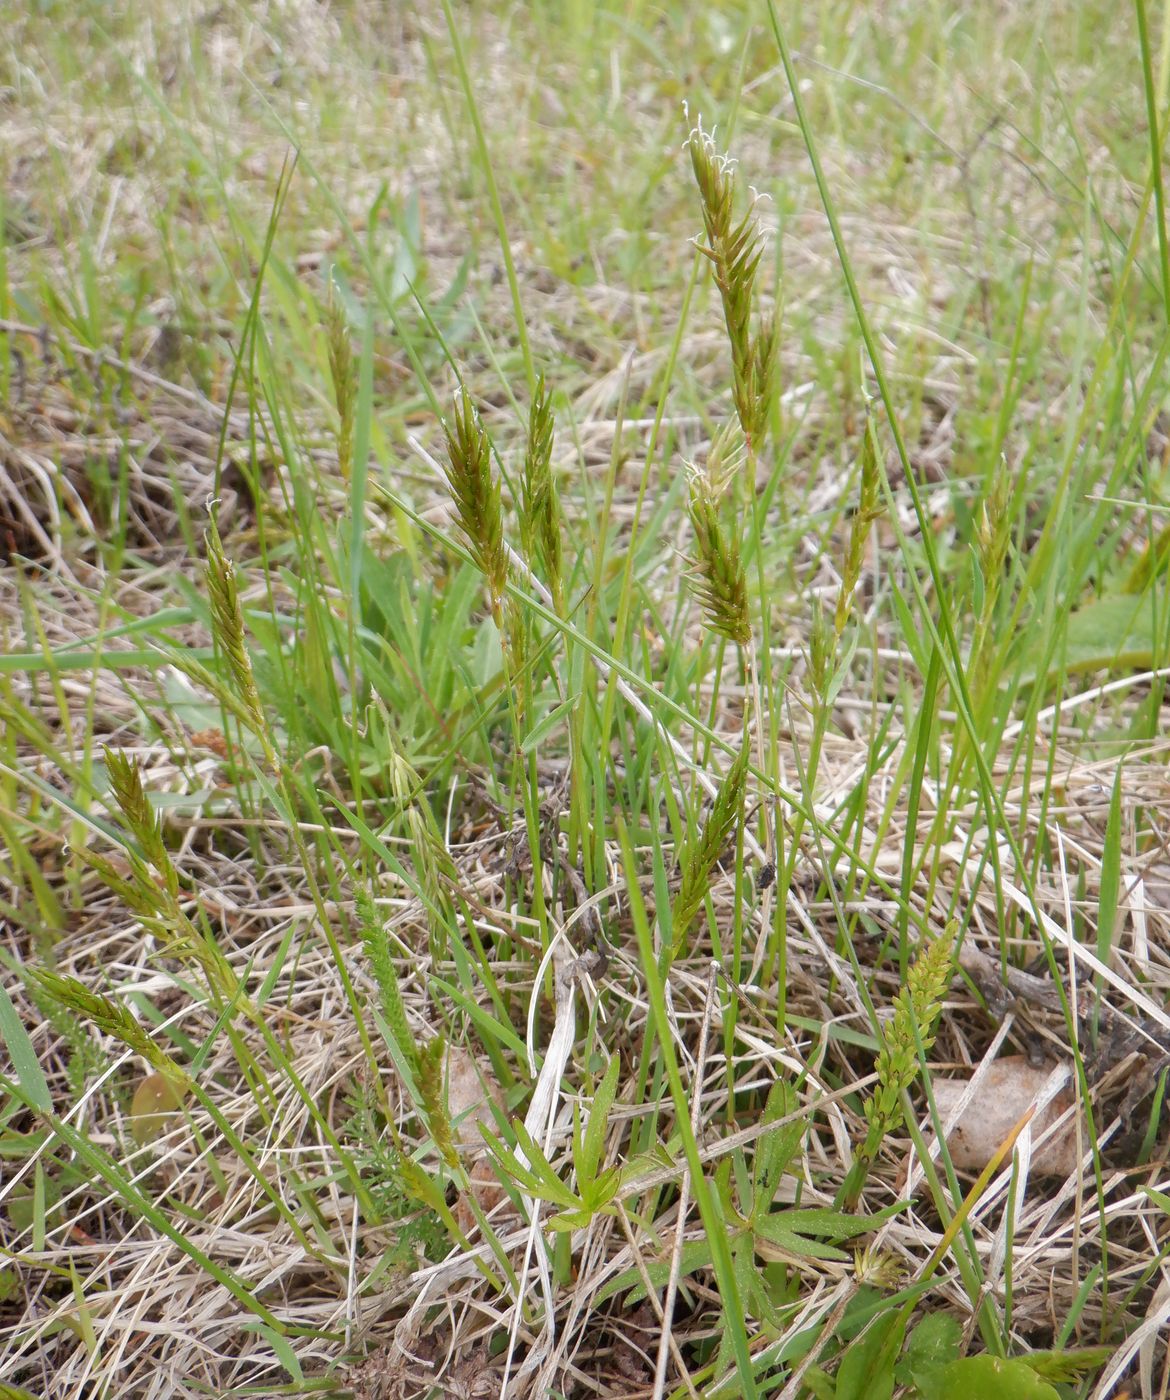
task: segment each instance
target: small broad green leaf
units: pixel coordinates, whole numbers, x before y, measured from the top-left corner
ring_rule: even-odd
[[[480,1131],[486,1146],[497,1167],[519,1187],[531,1194],[538,1194],[540,1183],[532,1172],[522,1164],[509,1147],[489,1128],[484,1124],[480,1124]]]
[[[281,1366],[298,1386],[304,1385],[304,1374],[293,1347],[289,1341],[259,1319],[248,1319],[242,1325],[242,1330],[256,1332],[269,1344]]]
[[[1128,595],[1110,596],[1091,601],[1072,613],[1068,618],[1064,666],[1068,673],[1149,668],[1152,663],[1155,644],[1154,613],[1152,593],[1139,597]]]
[[[646,1291],[640,1270],[635,1266],[627,1270],[603,1286],[595,1296],[595,1303],[599,1305],[627,1288],[631,1290],[625,1302],[629,1308],[646,1298]],[[705,1238],[684,1243],[681,1253],[679,1278],[685,1278],[710,1265],[711,1259],[710,1247]],[[670,1259],[646,1262],[646,1274],[655,1289],[662,1287],[667,1283],[670,1273]]]
[[[520,1120],[516,1118],[513,1122],[513,1130],[528,1162],[527,1166],[523,1165],[517,1156],[487,1129],[481,1125],[481,1130],[493,1153],[510,1174],[534,1196],[538,1196],[564,1208],[579,1209],[582,1202],[560,1178],[547,1157]]]
[[[777,1248],[787,1255],[824,1260],[845,1261],[849,1256],[840,1249],[811,1237],[824,1235],[835,1241],[848,1240],[875,1230],[885,1220],[904,1208],[904,1203],[899,1203],[864,1218],[829,1208],[796,1208],[769,1213],[755,1220],[752,1227],[759,1251],[768,1258],[769,1247]]]
[[[620,1178],[616,1168],[610,1168],[599,1175],[582,1193],[574,1208],[552,1217],[549,1223],[555,1230],[570,1230],[587,1227],[597,1213],[605,1210],[617,1192]]]
[[[1140,1188],[1148,1197],[1157,1203],[1164,1212],[1170,1215],[1170,1195],[1160,1192],[1153,1188],[1146,1186]]]
[[[676,1155],[680,1149],[680,1141],[677,1135],[673,1135],[667,1144],[657,1143],[647,1151],[638,1154],[626,1162],[621,1169],[621,1178],[623,1185],[635,1182],[641,1178],[663,1170],[672,1170],[678,1166]]]
[[[896,1370],[897,1379],[903,1384],[917,1383],[926,1368],[944,1365],[959,1358],[962,1335],[961,1325],[953,1315],[940,1311],[926,1315],[915,1327],[908,1341],[904,1355]]]
[[[798,1120],[766,1133],[758,1143],[753,1164],[753,1189],[752,1216],[762,1215],[769,1210],[783,1174],[800,1148],[808,1125]],[[763,1121],[769,1123],[786,1117],[797,1109],[797,1097],[794,1089],[786,1081],[778,1079],[772,1085],[764,1108]]]
[[[584,1195],[586,1184],[595,1178],[600,1162],[609,1120],[616,1094],[620,1064],[619,1056],[614,1055],[595,1094],[583,1140],[580,1160],[575,1163],[580,1187]]]
[[[6,1045],[17,1078],[31,1106],[46,1114],[51,1112],[52,1102],[47,1083],[28,1034],[5,987],[0,983],[0,1040]]]
[[[756,1249],[766,1258],[803,1258],[842,1262],[847,1262],[850,1256],[844,1251],[834,1246],[784,1229],[781,1217],[771,1216],[756,1224],[754,1234]]]
[[[918,1385],[920,1400],[987,1400],[990,1396],[998,1400],[1060,1400],[1059,1393],[1024,1362],[985,1355],[961,1358],[938,1368],[928,1368]]]
[[[596,1211],[609,1204],[617,1193],[620,1182],[620,1173],[615,1166],[601,1172],[594,1180],[582,1198],[590,1208]]]
[[[549,1218],[548,1224],[553,1230],[563,1233],[588,1228],[597,1212],[591,1208],[579,1208],[559,1212]]]
[[[55,1215],[62,1193],[57,1177],[44,1172],[42,1163],[38,1161],[33,1176],[25,1178],[13,1189],[8,1192],[4,1205],[5,1212],[12,1227],[20,1232],[31,1231],[35,1237],[44,1238],[47,1220]]]
[[[805,1373],[803,1377],[804,1386],[816,1400],[836,1400],[837,1392],[836,1385],[831,1376],[820,1367],[812,1366]]]
[[[860,1216],[829,1208],[814,1207],[788,1209],[766,1217],[756,1223],[762,1227],[770,1219],[782,1221],[784,1230],[805,1234],[826,1235],[836,1239],[851,1239],[875,1230],[890,1217],[904,1209],[904,1204],[897,1204],[867,1216]]]
[[[894,1363],[900,1350],[907,1315],[899,1309],[875,1320],[874,1324],[847,1347],[837,1373],[836,1400],[890,1400],[894,1387]]]

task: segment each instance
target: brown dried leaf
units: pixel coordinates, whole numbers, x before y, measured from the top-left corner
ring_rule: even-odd
[[[491,1101],[502,1111],[505,1107],[503,1094],[490,1069],[460,1046],[452,1046],[449,1051],[447,1065],[447,1101],[455,1141],[475,1157],[485,1150],[479,1129],[481,1123],[490,1128],[494,1125]]]
[[[980,1171],[989,1163],[1020,1118],[1032,1107],[1052,1072],[1050,1066],[1035,1067],[1023,1056],[1004,1056],[993,1062],[983,1074],[978,1090],[948,1137],[948,1148],[954,1165],[961,1170]],[[1076,1169],[1078,1155],[1076,1118],[1071,1118],[1033,1154],[1031,1171],[1038,1175],[1067,1176]],[[1075,1102],[1070,1087],[1061,1090],[1030,1122],[1034,1142]],[[935,1080],[933,1087],[935,1102],[941,1119],[946,1122],[970,1082],[961,1080]]]
[[[455,1139],[471,1164],[469,1172],[472,1194],[481,1211],[490,1212],[506,1195],[498,1182],[480,1132],[480,1124],[493,1128],[492,1101],[502,1112],[505,1108],[503,1094],[490,1069],[461,1047],[452,1046],[449,1051],[447,1069],[447,1101]],[[460,1228],[469,1233],[474,1228],[475,1218],[469,1202],[462,1198],[456,1203],[455,1215]]]
[[[183,1089],[167,1076],[158,1072],[152,1072],[143,1077],[135,1089],[130,1110],[130,1127],[136,1142],[142,1146],[165,1135],[178,1120],[185,1096]]]

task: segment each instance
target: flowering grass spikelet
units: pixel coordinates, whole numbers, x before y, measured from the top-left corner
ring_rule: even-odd
[[[692,562],[691,581],[709,628],[742,647],[746,647],[752,638],[746,578],[738,543],[721,525],[718,507],[700,483],[692,483],[689,511],[695,535],[696,552]]]
[[[490,440],[468,392],[464,386],[455,405],[450,421],[444,425],[448,454],[446,475],[461,527],[475,562],[487,581],[494,619],[501,625],[508,566],[503,530],[500,483],[492,474]]]
[[[751,452],[757,452],[765,434],[775,386],[779,340],[778,315],[760,316],[754,334],[752,326],[755,303],[755,280],[766,242],[755,214],[759,196],[754,194],[745,215],[735,218],[735,162],[717,149],[713,133],[703,129],[701,118],[688,136],[686,144],[700,196],[706,241],[696,245],[712,264],[723,307],[732,358],[733,395],[739,419]]]
[[[544,568],[553,596],[560,608],[562,599],[563,549],[561,509],[551,465],[554,425],[550,394],[541,375],[531,404],[521,488],[520,520],[524,546],[530,557],[535,557]]]
[[[682,879],[672,906],[672,937],[675,957],[685,951],[687,933],[699,911],[710,887],[710,871],[722,854],[742,815],[750,749],[746,739],[718,790],[709,817],[696,837],[685,846],[681,857]]]

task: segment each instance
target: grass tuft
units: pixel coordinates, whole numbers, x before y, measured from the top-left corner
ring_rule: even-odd
[[[0,1390],[60,1396],[567,1394],[844,1396],[1028,1391],[1107,1394],[1166,1373],[1164,1110],[1170,995],[1167,827],[1170,264],[1162,170],[1167,42],[1150,7],[1049,5],[1042,46],[1023,7],[804,7],[797,64],[771,0],[776,70],[746,7],[450,4],[437,25],[408,6],[228,4],[207,23],[185,6],[110,6],[97,27],[57,6],[15,6],[0,47],[0,143],[7,160],[0,226]],[[976,1161],[935,1142],[948,1077],[986,1122],[985,1084],[1040,1045],[1046,1094],[1077,1086],[1063,1178],[1014,1117]],[[671,97],[689,85],[720,120],[679,144]]]

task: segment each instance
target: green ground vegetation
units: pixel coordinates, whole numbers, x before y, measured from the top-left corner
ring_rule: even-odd
[[[591,1],[103,5],[46,0],[10,8],[0,50],[0,1396],[419,1396],[1075,1397],[1166,1394],[1170,1190],[1161,1107],[1170,1052],[1170,786],[1167,757],[1170,266],[1161,147],[1170,114],[1170,21],[1145,1],[992,5]],[[1043,1141],[1035,1093],[993,1129],[991,1067],[1030,1069],[1064,1115]],[[937,1143],[956,1082],[966,1086],[976,1144]]]

